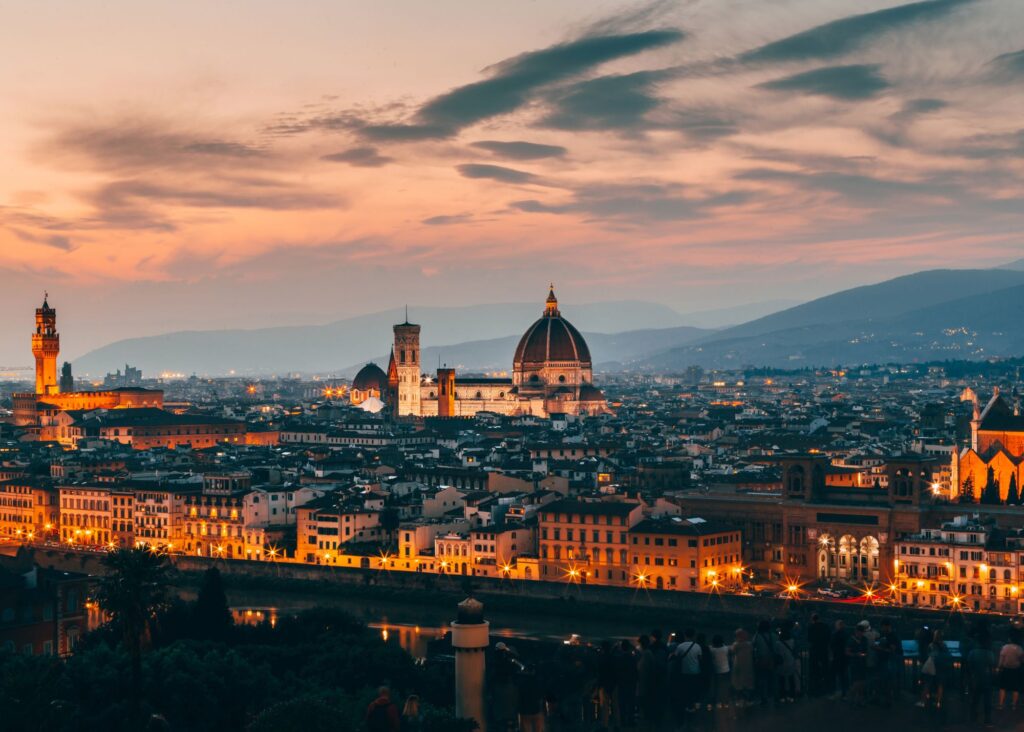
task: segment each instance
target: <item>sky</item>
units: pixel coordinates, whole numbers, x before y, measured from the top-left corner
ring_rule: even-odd
[[[58,310],[66,358],[118,338],[177,330],[318,323],[404,304],[445,305],[541,300],[554,280],[562,303],[631,299],[656,301],[685,312],[777,299],[803,299],[928,268],[993,266],[1024,256],[1024,4],[1017,0],[701,0],[651,3],[548,0],[541,2],[340,2],[60,0],[0,4],[0,365],[27,365],[32,312],[46,289]]]

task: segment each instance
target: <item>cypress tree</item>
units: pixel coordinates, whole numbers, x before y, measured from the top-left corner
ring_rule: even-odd
[[[995,478],[994,469],[989,466],[986,484],[983,491],[980,503],[988,505],[997,505],[1000,503],[999,488]]]
[[[225,640],[233,624],[220,572],[216,567],[211,567],[204,573],[194,609],[195,629],[198,637],[213,640]]]

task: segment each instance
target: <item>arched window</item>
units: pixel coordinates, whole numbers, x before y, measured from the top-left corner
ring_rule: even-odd
[[[804,468],[798,464],[790,468],[788,475],[788,487],[790,495],[804,495],[804,479],[805,475]]]

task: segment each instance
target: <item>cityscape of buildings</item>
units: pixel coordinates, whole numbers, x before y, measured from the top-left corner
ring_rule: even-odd
[[[389,372],[367,365],[352,382],[292,379],[147,379],[130,367],[101,390],[69,390],[56,379],[59,344],[55,310],[44,299],[30,343],[37,362],[34,391],[10,382],[0,397],[7,416],[0,426],[0,540],[90,552],[129,546],[221,560],[299,563],[331,567],[701,593],[780,594],[787,598],[856,596],[877,602],[940,610],[1022,612],[1024,576],[1024,423],[1011,374],[963,378],[939,366],[869,366],[850,370],[703,373],[699,368],[657,377],[607,373],[596,387],[584,339],[560,314],[552,290],[540,319],[528,328],[516,350],[511,380],[482,379],[441,366],[435,378],[420,371],[418,325],[397,323]]]

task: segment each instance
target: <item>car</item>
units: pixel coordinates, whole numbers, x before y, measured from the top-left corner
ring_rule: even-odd
[[[842,596],[838,592],[827,587],[822,587],[817,589],[817,594],[824,597],[833,598],[838,598]]]

